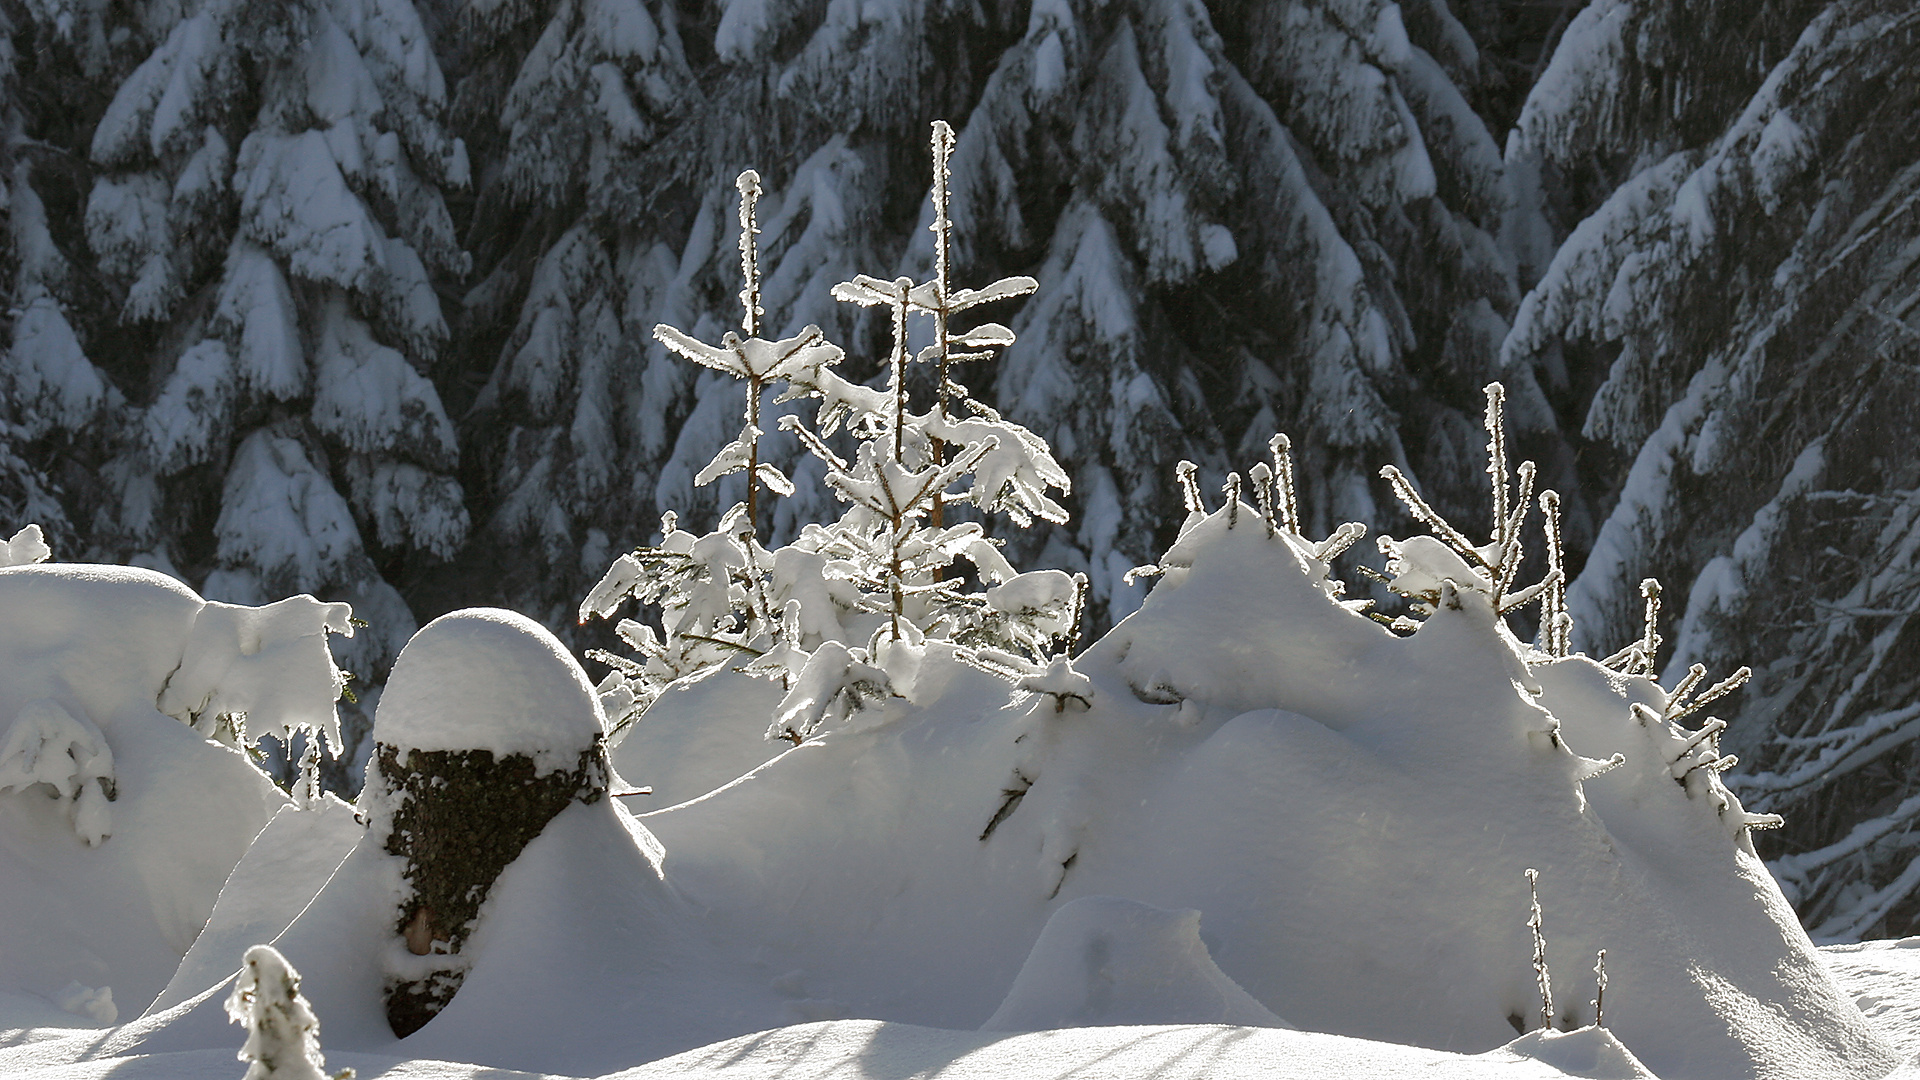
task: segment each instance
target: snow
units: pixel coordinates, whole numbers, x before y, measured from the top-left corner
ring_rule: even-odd
[[[242,373],[254,391],[281,399],[297,398],[307,390],[307,364],[300,343],[300,319],[294,310],[294,296],[269,253],[245,240],[235,240],[227,254],[227,272],[222,280],[215,319],[238,332]]]
[[[208,461],[218,445],[223,450],[231,424],[235,377],[232,355],[220,340],[205,340],[182,352],[155,402],[144,412],[144,434],[163,475]]]
[[[38,563],[50,557],[51,551],[46,542],[40,526],[32,523],[18,531],[0,548],[0,568]]]
[[[1889,1058],[1827,981],[1770,882],[1720,814],[1667,777],[1667,757],[1614,705],[1562,677],[1546,688],[1552,715],[1526,702],[1520,659],[1468,601],[1402,640],[1336,606],[1290,547],[1265,556],[1261,529],[1228,530],[1218,514],[1195,525],[1169,562],[1179,563],[1136,614],[1081,662],[1099,691],[1091,711],[1059,713],[1045,699],[996,711],[991,681],[962,671],[940,688],[916,679],[917,715],[834,728],[715,792],[647,816],[668,853],[661,866],[677,892],[700,906],[712,940],[743,943],[784,1002],[747,1004],[766,1024],[849,1011],[910,1023],[971,1027],[999,1009],[1055,905],[1089,895],[1204,911],[1208,954],[1267,1009],[1297,1023],[1395,1041],[1489,1049],[1511,1035],[1504,1016],[1526,1013],[1533,990],[1523,868],[1544,865],[1541,892],[1560,1000],[1585,1002],[1592,946],[1610,949],[1609,1025],[1637,1055],[1674,1075],[1800,1075]],[[1170,644],[1198,639],[1203,621],[1237,630],[1186,662]],[[1643,766],[1599,776],[1592,766],[1612,741]],[[1554,718],[1622,714],[1613,725],[1567,721],[1556,744]],[[1278,820],[1289,828],[1221,831],[1219,822]],[[525,1043],[508,1065],[546,1067]],[[1693,1033],[1729,1027],[1735,1038],[1706,1044]],[[1633,782],[1616,797],[1600,798],[1614,776]],[[712,972],[738,971],[722,949]],[[1780,1014],[1750,1002],[1798,1002]]]
[[[176,707],[250,709],[257,723],[330,723],[336,674],[324,647],[311,644],[336,614],[342,626],[346,615],[302,597],[257,612],[206,603],[170,577],[130,568],[41,563],[0,568],[0,736],[9,764],[26,764],[27,782],[0,796],[0,994],[82,1010],[100,1023],[139,1012],[163,989],[207,920],[229,872],[285,798],[239,751],[208,741],[164,710]],[[88,789],[112,801],[91,801]]]
[[[1049,919],[1001,1005],[982,1027],[983,1031],[1023,1031],[1136,1024],[1221,1024],[1260,1027],[1289,1027],[1217,968],[1200,936],[1200,911],[1167,911],[1116,897],[1086,896],[1059,907]]]
[[[383,266],[386,234],[349,187],[326,136],[315,130],[289,135],[260,130],[248,135],[239,148],[234,186],[240,195],[244,237],[284,257],[294,276],[365,291],[371,289],[374,274]]]
[[[1192,518],[1141,609],[1030,695],[957,660],[952,646],[916,645],[910,701],[828,722],[820,736],[756,764],[745,746],[692,731],[698,720],[741,733],[765,722],[776,687],[725,674],[667,694],[620,751],[634,773],[676,780],[676,753],[718,787],[636,819],[616,798],[570,803],[494,882],[463,951],[464,981],[443,1012],[407,1040],[394,1039],[379,1004],[386,979],[418,975],[396,929],[399,861],[339,802],[268,812],[285,803],[237,753],[202,741],[151,705],[180,658],[127,647],[142,642],[195,650],[199,598],[151,572],[29,566],[0,570],[0,590],[42,583],[70,630],[61,662],[1,667],[0,691],[48,697],[21,678],[91,670],[101,647],[146,660],[147,703],[120,720],[74,696],[110,742],[129,823],[92,850],[18,794],[0,794],[0,910],[38,913],[0,921],[6,1017],[44,1024],[56,1000],[104,1018],[107,989],[129,1022],[104,1032],[42,1029],[0,1041],[0,1073],[137,1080],[218,1072],[242,1040],[221,1007],[245,947],[267,941],[299,973],[330,1063],[373,1076],[500,1076],[499,1070],[626,1078],[743,1077],[1046,1076],[1870,1077],[1882,1075],[1911,1045],[1880,1034],[1920,1008],[1896,950],[1815,953],[1745,838],[1744,814],[1709,772],[1673,781],[1686,733],[1640,722],[1631,706],[1666,707],[1660,687],[1577,658],[1546,662],[1502,632],[1478,590],[1451,591],[1416,633],[1398,637],[1341,605],[1309,549],[1244,506]],[[561,768],[601,737],[596,694],[557,640],[521,615],[475,609],[436,619],[403,650],[379,707],[375,737],[396,747],[549,754]],[[123,842],[164,817],[149,785],[170,775],[202,813],[214,809],[212,755],[254,807],[185,842]],[[57,957],[108,946],[142,908],[132,880],[180,891],[165,951],[34,971],[28,940]],[[1536,867],[1558,1030],[1515,1038],[1508,1019],[1539,1010],[1527,922],[1527,869]],[[1591,1028],[1592,954],[1607,948],[1606,1030]],[[48,921],[79,913],[85,939],[50,935]],[[1087,707],[1059,710],[1051,696],[1071,681]],[[75,859],[139,859],[83,875]]]
[[[497,758],[517,753],[532,757],[540,774],[578,768],[582,753],[592,748],[602,736],[605,723],[597,695],[573,656],[549,631],[527,617],[500,609],[472,608],[443,615],[424,626],[403,649],[389,676],[375,720],[375,739],[405,754],[412,750],[487,750]]]
[[[1871,1021],[1884,1033],[1898,1054],[1911,1065],[1920,1064],[1920,937],[1826,946],[1820,951],[1834,977]]]
[[[215,524],[219,560],[229,566],[257,568],[261,575],[281,587],[315,590],[344,576],[351,559],[363,553],[359,535],[348,506],[326,475],[314,466],[302,442],[272,425],[252,432],[236,447],[223,485],[220,514]]]
[[[330,878],[365,830],[350,806],[328,795],[307,809],[288,804],[278,810],[231,871],[204,926],[166,986],[147,1008],[160,1013],[224,983],[233,975],[245,950],[253,944],[272,940],[288,927]]]
[[[15,322],[9,356],[8,391],[33,408],[26,421],[27,436],[38,436],[48,424],[71,431],[83,428],[98,412],[108,396],[108,387],[100,372],[89,362],[57,301],[41,288],[30,288]]]

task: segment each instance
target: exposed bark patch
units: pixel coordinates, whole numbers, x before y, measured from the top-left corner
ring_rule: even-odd
[[[593,803],[606,794],[608,774],[602,745],[598,742],[581,754],[577,768],[538,775],[533,758],[520,753],[497,759],[491,751],[410,751],[403,766],[394,747],[377,743],[375,761],[393,808],[384,850],[403,859],[407,895],[396,912],[394,928],[412,955],[459,957],[495,879],[553,817],[573,801]],[[463,979],[466,964],[451,961],[419,978],[389,977],[386,1006],[389,1023],[397,1036],[404,1037],[424,1026],[450,1001]]]

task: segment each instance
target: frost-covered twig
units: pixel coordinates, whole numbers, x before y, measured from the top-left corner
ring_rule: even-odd
[[[1607,951],[1603,948],[1598,950],[1594,969],[1596,978],[1596,996],[1592,1003],[1594,1010],[1594,1027],[1605,1027],[1603,1010],[1604,994],[1608,984],[1608,979],[1605,963]]]
[[[1269,448],[1274,460],[1275,477],[1279,486],[1281,526],[1291,532],[1298,534],[1301,528],[1289,437],[1282,433],[1276,433],[1269,442]]]
[[[1656,579],[1646,578],[1641,582],[1640,589],[1645,606],[1643,621],[1643,633],[1640,638],[1600,661],[1603,666],[1614,668],[1628,674],[1644,674],[1652,670],[1661,640],[1657,628],[1660,605],[1660,585]]]
[[[1572,620],[1566,606],[1564,574],[1564,554],[1561,531],[1560,498],[1557,492],[1547,489],[1541,493],[1539,500],[1545,523],[1548,559],[1548,576],[1553,577],[1557,571],[1561,577],[1548,590],[1543,598],[1540,639],[1548,656],[1566,657],[1570,651]]]
[[[1464,558],[1484,569],[1492,570],[1485,557],[1471,542],[1425,501],[1407,478],[1393,464],[1380,467],[1379,475],[1388,482],[1394,492],[1416,520],[1431,530]]]
[[[1183,507],[1188,515],[1206,513],[1196,477],[1198,467],[1190,461],[1183,460],[1176,465],[1176,478],[1181,486],[1183,497]]]
[[[1539,873],[1534,867],[1525,870],[1530,892],[1530,912],[1527,924],[1530,931],[1533,949],[1532,963],[1541,1000],[1542,1030],[1551,1030],[1554,1010],[1543,926],[1543,911],[1538,897],[1537,884]]]

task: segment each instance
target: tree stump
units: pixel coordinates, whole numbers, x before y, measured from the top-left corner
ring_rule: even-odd
[[[463,952],[496,879],[550,821],[573,802],[594,803],[606,794],[611,776],[598,700],[579,665],[545,629],[511,612],[476,609],[446,615],[418,632],[396,662],[376,715],[374,756],[362,805],[385,852],[402,860],[403,896],[394,917],[394,931],[419,964],[389,964],[385,1005],[390,1027],[402,1038],[420,1029],[453,999],[472,961]]]

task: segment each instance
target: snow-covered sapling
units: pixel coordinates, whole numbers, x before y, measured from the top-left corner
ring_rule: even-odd
[[[759,387],[777,379],[787,384],[777,401],[820,398],[812,428],[793,414],[780,422],[823,465],[825,483],[847,507],[839,521],[806,526],[788,546],[769,552],[754,539],[751,504],[727,512],[716,532],[700,538],[663,521],[661,544],[621,557],[581,605],[581,618],[609,615],[629,598],[660,606],[660,630],[624,619],[617,629],[641,660],[592,653],[615,669],[600,691],[617,724],[629,724],[670,684],[729,669],[780,679],[789,695],[776,712],[769,736],[802,740],[812,731],[894,691],[884,655],[898,642],[912,650],[928,639],[947,641],[1014,681],[1043,672],[1053,642],[1070,634],[1083,599],[1075,579],[1057,570],[1017,575],[978,522],[942,522],[944,505],[963,502],[1027,525],[1035,517],[1062,522],[1066,512],[1047,492],[1068,490],[1068,479],[1043,440],[973,399],[951,377],[951,364],[984,358],[1013,341],[1012,331],[991,322],[957,333],[952,320],[980,305],[1034,291],[1031,278],[1004,278],[981,290],[952,289],[945,162],[952,147],[952,131],[939,124],[934,129],[936,276],[930,283],[857,276],[832,290],[841,301],[888,308],[893,334],[884,390],[849,383],[832,370],[844,354],[811,328],[784,342],[728,339],[716,348],[664,324],[654,334],[678,354],[748,379],[750,400],[744,433],[696,478],[704,484],[732,470],[752,469],[772,487],[771,467],[757,461]],[[752,207],[758,177],[741,175],[744,326],[756,330],[758,276]],[[939,363],[939,388],[929,412],[914,412],[906,368],[915,361]],[[932,316],[936,341],[916,354],[908,353],[909,320]],[[856,445],[849,459],[827,441],[844,425]],[[971,564],[978,584],[944,572],[960,558]],[[969,417],[950,412],[955,400],[965,402]]]
[[[757,492],[762,485],[779,496],[791,495],[795,488],[776,466],[759,461],[760,407],[764,390],[773,381],[785,379],[802,370],[836,362],[842,353],[829,343],[817,326],[810,325],[792,337],[776,341],[761,339],[760,271],[758,254],[756,204],[761,191],[759,175],[750,169],[738,175],[741,267],[744,284],[740,296],[743,308],[742,324],[746,339],[728,331],[719,347],[706,344],[671,326],[661,323],[653,328],[654,337],[677,355],[746,380],[745,423],[738,438],[721,449],[694,480],[702,486],[732,472],[747,472],[747,523],[757,527]]]
[[[264,943],[250,947],[224,1008],[232,1021],[246,1026],[247,1038],[237,1057],[249,1064],[244,1080],[352,1080],[354,1069],[327,1074],[319,1040],[319,1023],[309,1003],[299,991],[300,976],[277,949]]]

